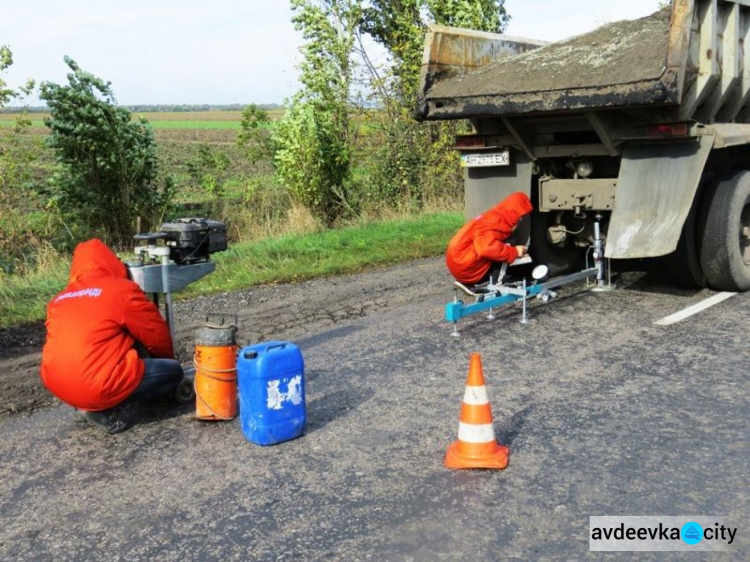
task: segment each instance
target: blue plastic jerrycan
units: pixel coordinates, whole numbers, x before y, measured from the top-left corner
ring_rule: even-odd
[[[292,343],[279,341],[272,341],[245,347],[240,351],[237,362],[237,369],[241,427],[246,438],[257,445],[270,445],[293,439],[302,435],[306,421],[304,370],[304,362],[300,349]]]

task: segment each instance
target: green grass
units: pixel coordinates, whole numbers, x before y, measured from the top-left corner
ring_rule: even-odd
[[[52,265],[47,264],[32,275],[27,277],[18,277],[14,276],[0,277],[0,328],[6,328],[16,325],[43,319],[46,313],[46,304],[51,298],[64,287],[67,281],[70,263],[60,259]]]
[[[371,268],[439,254],[443,252],[452,234],[461,226],[463,219],[461,213],[443,213],[431,215],[423,215],[412,219],[378,222],[337,230],[329,230],[321,233],[264,240],[232,246],[229,250],[215,255],[217,271],[187,289],[185,294],[192,295],[246,288],[251,285],[279,282],[292,282],[317,277],[356,272]]]
[[[233,245],[226,251],[211,256],[217,266],[216,271],[175,296],[179,298],[243,289],[260,284],[284,282],[294,282],[317,277],[356,272],[372,268],[441,254],[451,236],[464,222],[460,211],[418,216],[411,218],[370,223],[308,235],[291,236]],[[6,277],[0,280],[0,328],[44,319],[46,302],[65,285],[69,264],[62,260],[57,264],[27,278]]]

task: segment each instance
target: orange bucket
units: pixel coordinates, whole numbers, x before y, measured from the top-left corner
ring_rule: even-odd
[[[236,325],[225,325],[222,320],[221,325],[207,323],[207,327],[202,329],[197,333],[194,359],[195,369],[196,418],[203,420],[230,420],[237,416],[237,379],[236,356],[238,348],[235,338]]]

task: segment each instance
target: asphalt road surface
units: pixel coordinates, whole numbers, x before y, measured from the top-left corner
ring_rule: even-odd
[[[442,310],[452,292],[440,260],[423,260],[410,266],[418,281],[408,296],[395,285],[356,314],[341,314],[304,331],[288,323],[268,336],[298,343],[304,355],[308,422],[303,437],[270,447],[260,447],[244,439],[238,419],[228,422],[196,422],[193,408],[156,404],[140,409],[141,422],[125,433],[109,437],[75,420],[69,408],[58,403],[0,420],[0,560],[441,560],[580,559],[600,555],[589,552],[589,515],[722,515],[737,521],[739,537],[731,549],[710,559],[746,559],[750,529],[748,415],[750,353],[747,342],[750,294],[737,295],[672,325],[658,326],[656,321],[715,294],[710,291],[679,291],[633,273],[620,278],[614,293],[592,293],[582,283],[564,288],[553,303],[532,302],[530,323],[522,326],[518,306],[502,308],[493,322],[477,316],[461,321],[462,337],[452,338]],[[481,353],[497,438],[510,448],[510,465],[502,471],[444,469],[443,456],[456,435],[470,352]],[[377,287],[382,271],[315,284],[333,303],[346,286],[367,283]],[[261,329],[247,325],[240,337],[248,345]],[[269,310],[289,304],[269,297],[264,305]],[[645,559],[670,560],[668,553],[646,553]],[[304,298],[305,285],[291,291]]]

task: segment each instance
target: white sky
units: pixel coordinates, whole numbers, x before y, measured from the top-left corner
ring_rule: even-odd
[[[0,22],[0,44],[8,45],[14,53],[14,65],[2,76],[11,87],[16,87],[30,78],[64,84],[68,70],[62,56],[69,55],[85,70],[112,83],[118,104],[218,104],[281,103],[299,88],[296,67],[301,59],[299,52],[301,39],[291,23],[291,11],[286,0],[4,0]],[[515,36],[552,41],[580,34],[612,21],[642,17],[659,9],[657,0],[505,0],[506,10],[512,17],[506,33]],[[40,105],[38,98],[30,98],[29,105]]]

